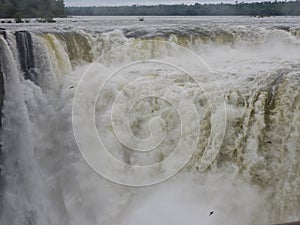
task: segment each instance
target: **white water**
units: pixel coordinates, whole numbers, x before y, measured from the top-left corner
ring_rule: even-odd
[[[212,19],[200,27],[205,34],[200,35],[197,30],[197,19],[193,20],[195,29],[170,28],[175,22],[171,17],[165,24],[165,28],[124,25],[124,33],[150,37],[150,42],[125,37],[121,30],[99,33],[92,32],[92,21],[87,33],[76,26],[70,28],[81,35],[32,32],[33,38],[35,61],[39,76],[37,85],[23,78],[17,57],[17,48],[10,33],[8,43],[1,37],[1,64],[5,73],[5,98],[2,134],[3,149],[5,154],[4,173],[5,183],[0,224],[60,224],[64,225],[95,224],[121,225],[154,224],[267,224],[300,220],[299,172],[300,150],[300,116],[299,79],[300,41],[292,33],[276,29],[269,30],[261,27],[270,27],[278,25],[278,19],[271,20],[262,25],[255,24],[249,27],[235,25],[238,21],[225,19],[232,26],[217,25],[219,18]],[[177,94],[177,87],[184,87],[198,110],[200,122],[200,136],[195,153],[187,165],[173,178],[160,184],[142,188],[133,188],[111,183],[95,173],[83,159],[76,144],[72,128],[72,104],[78,82],[89,65],[97,56],[101,56],[88,72],[90,86],[85,89],[86,101],[84,109],[92,107],[92,90],[96,91],[110,74],[122,65],[137,60],[153,59],[168,60],[198,75],[204,89],[217,104],[209,111],[207,97],[197,85],[175,69],[159,65],[147,67],[141,66],[121,72],[108,88],[107,93],[96,103],[96,123],[98,130],[107,130],[104,139],[111,153],[118,159],[131,164],[150,164],[162,160],[171,153],[178,137],[179,120],[169,104],[151,99],[139,102],[131,109],[130,124],[133,134],[140,138],[147,138],[150,133],[148,125],[151,118],[161,116],[170,126],[160,151],[150,154],[133,153],[119,143],[109,126],[110,104],[133,77],[167,77],[174,86],[164,89],[164,82],[147,89],[147,83],[140,83],[126,92],[132,98],[139,97],[142,86],[144,95],[154,92],[159,95],[173,97],[172,102],[187,108],[185,98]],[[165,38],[189,48],[201,56],[210,67],[221,85],[221,90],[205,66],[194,65],[196,58],[171,50],[157,35],[162,33]],[[205,171],[201,171],[203,151],[208,144],[217,153],[216,157]],[[218,149],[219,143],[213,143],[219,138],[224,122],[224,115],[218,108],[222,102],[219,96],[224,96],[226,104],[226,132],[222,147]],[[294,19],[281,19],[281,23],[296,29]],[[122,111],[115,115],[121,121],[130,118]],[[211,111],[217,122],[214,126],[210,119]],[[69,30],[68,24],[54,25]],[[251,24],[253,19],[244,19],[243,23]],[[148,31],[145,35],[138,34],[139,29]],[[192,118],[186,125],[190,126],[196,121]],[[215,137],[210,145],[208,141],[209,136]],[[110,27],[116,27],[114,19]],[[215,212],[212,216],[208,215],[211,210]],[[181,116],[190,111],[185,109]],[[188,36],[182,38],[179,32]],[[158,127],[158,133],[164,128]],[[88,23],[83,20],[78,24]],[[82,132],[89,133],[88,129]]]

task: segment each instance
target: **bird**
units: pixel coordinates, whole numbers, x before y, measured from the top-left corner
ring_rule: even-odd
[[[272,142],[270,141],[265,142],[268,144],[272,144]]]
[[[214,214],[214,211],[210,211],[209,213],[209,217],[210,216]]]

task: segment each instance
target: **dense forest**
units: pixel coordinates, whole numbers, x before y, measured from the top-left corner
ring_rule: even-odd
[[[45,18],[62,17],[65,15],[65,11],[64,0],[0,0],[0,17],[3,18]]]
[[[67,7],[66,10],[67,15],[97,15],[101,16],[116,15],[124,15],[131,16],[129,15],[139,16],[155,15],[166,16],[191,16],[196,15],[200,16],[217,15],[238,15],[261,16],[269,16],[292,15],[300,15],[300,1],[298,0],[297,1],[283,2],[265,2],[247,3],[241,2],[240,4],[237,0],[235,4],[201,4],[197,3],[193,5],[165,5],[149,6],[137,5],[129,6],[99,7]]]

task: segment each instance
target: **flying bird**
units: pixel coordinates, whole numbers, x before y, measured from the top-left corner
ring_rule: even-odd
[[[214,211],[210,211],[212,212],[209,212],[209,216],[213,215],[214,213]]]

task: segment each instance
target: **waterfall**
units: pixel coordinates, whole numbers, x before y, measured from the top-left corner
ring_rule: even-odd
[[[180,219],[172,220],[162,213],[189,220],[189,224],[203,223],[208,224],[243,224],[276,223],[299,219],[300,199],[299,192],[300,174],[300,115],[299,32],[276,29],[263,29],[242,27],[228,28],[224,27],[207,27],[178,30],[151,31],[134,28],[118,29],[102,32],[93,32],[85,30],[48,32],[22,31],[5,31],[0,33],[0,107],[2,114],[0,165],[0,223],[16,225],[138,224],[152,224],[144,219],[152,219],[158,224],[178,224]],[[90,118],[95,112],[95,126],[112,156],[131,165],[159,165],[147,175],[168,174],[168,169],[178,166],[176,162],[164,169],[163,161],[172,156],[173,148],[182,138],[186,147],[195,140],[195,150],[187,163],[176,176],[162,184],[144,189],[133,188],[113,183],[99,176],[91,169],[80,151],[80,143],[74,135],[74,118],[79,120],[80,134],[90,134],[91,125],[80,117]],[[131,150],[150,145],[156,147],[156,142],[162,144],[158,151],[135,152]],[[123,174],[137,178],[141,175],[125,165]],[[132,132],[117,134],[116,127],[126,128],[126,121]],[[94,161],[117,170],[108,172],[115,175],[119,170],[110,166],[103,158]],[[217,209],[216,217],[207,217],[206,210]],[[82,139],[93,146],[90,135]],[[129,107],[126,103],[133,99],[139,100]],[[80,103],[75,113],[73,104],[76,100]],[[187,123],[187,129],[177,127],[181,124]],[[226,111],[221,107],[224,101],[226,105]],[[157,219],[155,214],[160,214],[162,220]],[[103,92],[97,92],[103,85]]]

